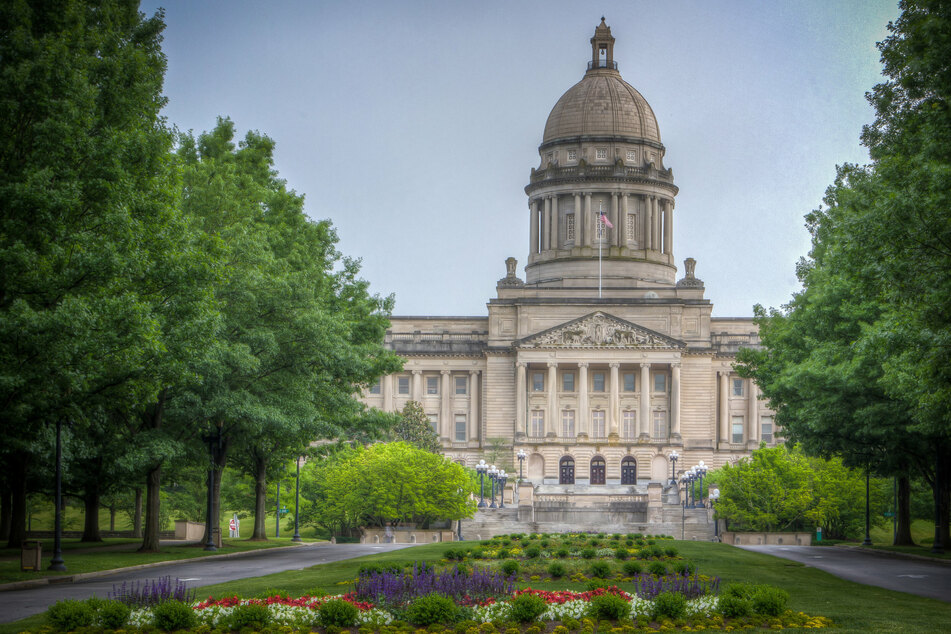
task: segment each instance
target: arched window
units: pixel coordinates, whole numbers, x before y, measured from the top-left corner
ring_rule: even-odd
[[[627,456],[621,460],[621,484],[633,485],[636,484],[636,461],[632,456]]]
[[[559,484],[574,484],[575,480],[575,463],[572,457],[568,456],[563,456],[559,462]]]
[[[595,485],[601,485],[605,484],[605,460],[600,456],[596,456],[591,460],[590,467],[590,484]]]

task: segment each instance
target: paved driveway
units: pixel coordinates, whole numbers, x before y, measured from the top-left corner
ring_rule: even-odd
[[[738,546],[738,547],[800,562],[842,578],[860,583],[951,602],[951,563],[935,562],[920,559],[870,553],[859,548],[767,545]]]
[[[220,557],[195,561],[170,562],[164,565],[123,572],[67,583],[60,583],[29,589],[0,592],[0,623],[12,622],[44,611],[52,604],[62,599],[84,599],[93,596],[107,597],[114,585],[166,576],[187,580],[188,587],[200,587],[248,577],[255,577],[290,570],[300,570],[318,564],[337,561],[409,547],[410,544],[333,544],[319,543],[289,548],[260,550],[240,557]]]

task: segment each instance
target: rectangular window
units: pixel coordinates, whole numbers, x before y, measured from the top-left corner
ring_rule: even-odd
[[[635,214],[627,213],[627,219],[625,227],[626,238],[627,242],[635,242],[636,238],[635,236],[636,222],[636,218]]]
[[[653,439],[663,439],[667,438],[667,413],[664,411],[655,411],[653,414]]]
[[[630,410],[626,410],[622,412],[622,437],[628,439],[635,439],[636,435],[636,423],[635,412]]]
[[[636,157],[637,155],[636,151],[630,150],[628,151],[627,152],[627,160],[630,161],[636,161]]]
[[[574,213],[569,213],[565,215],[566,227],[566,241],[571,242],[575,241],[575,217]]]
[[[552,163],[554,159],[554,155],[551,151],[546,154],[546,164],[548,163]]]
[[[606,414],[604,410],[593,410],[591,419],[592,421],[592,438],[606,438],[605,427]]]
[[[398,378],[398,394],[403,395],[408,395],[410,392],[410,384],[409,377],[402,376]]]
[[[575,438],[575,414],[574,410],[562,410],[562,436],[565,438]]]
[[[432,413],[427,415],[429,420],[432,428],[434,432],[438,433],[438,414]]]
[[[593,375],[593,392],[605,392],[605,374],[601,372],[594,372]]]
[[[744,432],[744,420],[743,416],[732,416],[732,435],[731,442],[734,444],[740,444],[743,442]]]
[[[439,392],[438,388],[439,384],[439,377],[426,377],[427,393],[429,395],[437,395]]]
[[[654,385],[653,392],[666,392],[666,374],[660,373],[655,373],[654,376]]]
[[[605,160],[607,157],[607,152],[606,148],[597,148],[596,151],[596,159],[601,160]]]
[[[635,373],[623,373],[623,392],[635,392]]]
[[[742,397],[744,394],[744,380],[741,378],[732,378],[732,390],[733,396]]]
[[[575,376],[573,372],[565,372],[563,375],[563,386],[562,388],[563,392],[575,392]]]
[[[537,438],[545,436],[544,423],[544,410],[532,410],[531,417],[531,436]]]
[[[466,419],[466,414],[455,414],[455,440],[458,442],[464,442],[466,439],[467,430]]]
[[[771,444],[773,441],[773,418],[765,416],[761,418],[761,439],[764,443]]]
[[[455,379],[455,394],[460,395],[466,395],[468,392],[468,377],[462,376],[456,376]]]
[[[532,390],[535,392],[544,392],[544,373],[540,372],[536,372],[532,374]]]
[[[381,381],[379,378],[377,381],[369,386],[369,394],[381,394]]]
[[[567,151],[567,158],[569,161],[573,161],[577,160],[577,150],[571,149]]]

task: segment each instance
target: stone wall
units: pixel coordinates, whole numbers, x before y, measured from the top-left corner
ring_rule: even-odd
[[[798,545],[807,546],[811,544],[812,533],[806,532],[773,532],[769,533],[765,532],[724,532],[721,537],[723,543],[735,545]]]

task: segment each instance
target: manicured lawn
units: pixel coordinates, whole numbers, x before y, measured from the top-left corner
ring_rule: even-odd
[[[81,543],[76,539],[66,539],[62,541],[63,557],[67,568],[67,572],[54,572],[46,570],[52,558],[53,539],[42,540],[43,569],[38,572],[24,572],[20,570],[20,549],[0,549],[0,583],[30,580],[50,576],[66,576],[81,573],[105,570],[158,562],[187,559],[215,554],[223,554],[292,545],[289,537],[263,542],[252,542],[244,540],[225,540],[223,548],[213,553],[207,552],[199,545],[179,545],[163,547],[160,553],[137,553],[141,540],[119,539],[108,539],[100,544]]]

